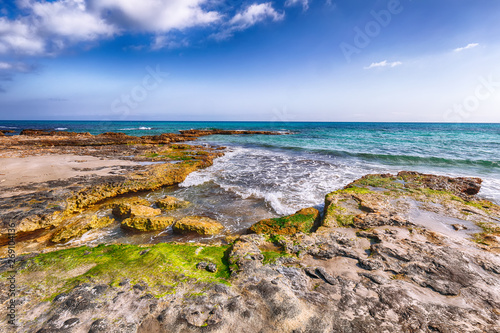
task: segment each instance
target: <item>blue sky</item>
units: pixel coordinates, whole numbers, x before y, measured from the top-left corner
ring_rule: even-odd
[[[500,0],[337,0],[232,1],[216,0],[0,0],[0,119],[95,120],[235,120],[288,121],[381,121],[500,122]]]

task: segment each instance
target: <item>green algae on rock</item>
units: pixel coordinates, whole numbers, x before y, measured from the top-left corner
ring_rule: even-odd
[[[91,220],[80,221],[76,222],[65,226],[54,234],[51,238],[51,242],[56,243],[64,243],[74,238],[80,237],[87,232],[94,229],[100,229],[110,225],[116,222],[114,219],[107,217],[102,217],[92,216]]]
[[[129,279],[131,283],[144,282],[148,284],[156,295],[160,295],[167,290],[171,291],[180,283],[192,281],[227,284],[230,273],[225,254],[228,246],[198,246],[192,245],[163,243],[147,247],[131,245],[100,245],[94,248],[85,246],[81,247],[51,252],[28,259],[18,271],[18,280],[43,299],[51,298],[79,284],[90,282],[117,286],[124,279]],[[207,261],[215,263],[218,268],[216,274],[199,270],[195,266],[201,261]]]
[[[220,223],[215,220],[211,219],[207,217],[191,216],[187,216],[177,221],[173,226],[173,230],[178,233],[197,233],[201,235],[214,235],[219,233],[224,227]]]
[[[174,217],[148,217],[137,216],[131,217],[126,219],[122,221],[121,226],[122,227],[130,230],[146,232],[147,231],[156,231],[163,230],[168,227],[174,223]]]
[[[251,226],[250,231],[260,234],[270,234],[289,235],[301,232],[309,233],[319,221],[320,216],[318,209],[312,208],[305,208],[298,211],[295,214],[279,218],[274,218],[262,220]]]
[[[165,211],[184,208],[190,205],[191,204],[187,201],[182,200],[171,196],[165,196],[165,197],[156,201],[155,203],[160,209]]]

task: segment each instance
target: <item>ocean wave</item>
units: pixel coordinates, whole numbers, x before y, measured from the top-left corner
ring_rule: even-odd
[[[59,128],[55,128],[54,130],[59,131],[63,131],[68,130],[68,128],[62,127],[57,127]]]
[[[0,126],[0,128],[5,129],[16,129],[19,127],[5,126]]]
[[[299,147],[294,147],[278,146],[265,143],[267,144],[258,145],[267,148],[272,148],[291,151],[302,152],[308,152],[337,157],[348,157],[357,158],[368,161],[385,163],[391,165],[402,165],[410,167],[416,165],[441,166],[472,166],[490,168],[500,168],[500,160],[484,160],[464,159],[429,156],[408,155],[388,154],[383,154],[359,152],[352,152],[344,150],[326,149],[315,149]]]
[[[344,163],[316,160],[309,156],[296,156],[281,152],[274,152],[262,149],[240,148],[233,148],[223,156],[217,159],[211,167],[190,174],[179,186],[184,187],[197,186],[211,182],[228,192],[233,193],[244,199],[252,198],[257,199],[262,199],[270,209],[279,215],[290,215],[299,209],[314,206],[321,208],[326,194],[341,187],[364,174],[377,169],[376,167],[370,169],[360,164],[352,163],[348,165]]]
[[[125,131],[140,130],[151,130],[154,128],[150,127],[139,127],[137,128],[125,128],[119,129],[117,130]]]

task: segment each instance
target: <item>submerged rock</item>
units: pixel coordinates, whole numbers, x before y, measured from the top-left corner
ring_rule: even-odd
[[[182,200],[174,197],[168,196],[167,196],[162,199],[158,200],[155,202],[158,207],[162,210],[172,210],[177,209],[184,208],[190,205],[191,204],[187,201]]]
[[[290,235],[300,232],[304,232],[306,233],[311,232],[313,228],[319,221],[319,211],[314,208],[307,208],[297,211],[295,214],[279,218],[274,218],[262,220],[251,226],[250,231],[260,234],[267,234]]]
[[[119,218],[124,219],[132,217],[153,217],[161,214],[161,210],[152,208],[147,206],[141,205],[117,204],[113,209],[113,215]]]
[[[174,217],[134,217],[128,218],[122,221],[121,227],[132,230],[137,231],[154,231],[163,230],[168,227],[174,223]]]
[[[178,233],[197,233],[201,235],[214,235],[219,233],[224,227],[218,222],[214,220],[207,217],[192,216],[188,216],[181,219],[176,222],[173,227],[173,230]]]

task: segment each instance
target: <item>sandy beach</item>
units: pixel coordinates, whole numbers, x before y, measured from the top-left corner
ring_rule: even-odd
[[[119,174],[124,166],[137,166],[138,162],[113,159],[108,159],[89,156],[67,155],[50,155],[46,156],[34,156],[22,157],[0,158],[0,189],[7,187],[12,187],[34,183],[43,183],[48,181],[68,179],[73,177],[82,176],[94,176],[98,177],[115,174]],[[7,193],[2,193],[1,196],[10,195]]]

